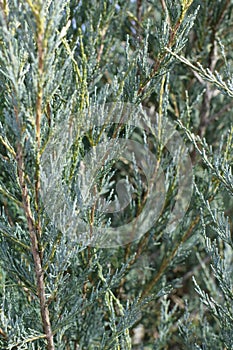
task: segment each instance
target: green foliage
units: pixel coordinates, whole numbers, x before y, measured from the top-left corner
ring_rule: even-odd
[[[185,349],[216,350],[233,349],[233,255],[232,226],[233,206],[233,144],[232,109],[233,105],[232,34],[233,0],[180,0],[84,1],[0,0],[0,203],[1,207],[0,228],[0,349],[119,350]],[[191,166],[184,147],[188,149],[192,162]]]

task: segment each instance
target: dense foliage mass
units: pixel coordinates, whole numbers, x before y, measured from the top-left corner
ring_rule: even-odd
[[[233,0],[227,0],[86,0],[0,0],[0,205],[1,209],[0,226],[0,349],[117,350],[156,350],[173,349],[214,350],[233,349],[233,225],[233,124],[233,79],[232,60]]]

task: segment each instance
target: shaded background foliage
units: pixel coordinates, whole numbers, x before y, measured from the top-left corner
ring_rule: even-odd
[[[232,349],[233,310],[232,241],[233,190],[232,183],[232,111],[233,103],[232,48],[233,4],[231,0],[121,1],[6,1],[1,1],[0,74],[1,93],[0,98],[0,195],[1,211],[0,228],[1,255],[0,288],[1,305],[0,348],[5,349],[121,349]],[[78,239],[70,241],[58,230],[48,216],[38,195],[40,153],[58,125],[68,123],[71,115],[75,115],[77,123],[86,123],[81,113],[93,103],[102,104],[106,102],[127,102],[148,107],[152,115],[159,114],[172,119],[189,148],[193,166],[195,186],[189,209],[175,231],[170,234],[165,231],[177,189],[172,170],[176,165],[163,150],[164,164],[168,163],[166,203],[156,224],[139,240],[118,248],[104,249],[82,245]],[[33,249],[32,237],[34,233],[39,247],[39,258],[42,265],[46,304],[53,334],[53,342],[45,327]],[[70,174],[74,174],[86,152],[95,145],[100,133],[95,128],[72,148]],[[26,185],[33,218],[34,231],[30,231],[25,208],[23,187],[20,181],[20,156],[24,161],[25,168],[22,176]],[[140,193],[132,206],[119,221],[126,219],[140,211]],[[118,163],[118,175],[129,172],[130,164]],[[99,220],[97,213],[92,217],[86,213],[91,225]],[[152,152],[157,151],[151,134]],[[72,190],[76,180],[74,175],[72,183],[67,182]],[[141,138],[137,130],[131,136]],[[40,120],[39,130],[37,126],[38,115]],[[38,143],[38,129],[41,137]]]

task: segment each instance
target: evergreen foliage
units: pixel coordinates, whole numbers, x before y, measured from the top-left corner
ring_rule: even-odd
[[[233,225],[233,126],[232,122],[233,94],[232,48],[233,0],[117,0],[84,1],[80,0],[0,0],[0,205],[1,209],[0,226],[0,349],[97,350],[150,350],[179,349],[212,350],[233,349]]]

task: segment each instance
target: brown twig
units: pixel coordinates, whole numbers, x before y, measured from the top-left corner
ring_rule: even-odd
[[[99,64],[103,53],[104,47],[104,41],[105,37],[108,27],[107,25],[105,28],[103,28],[101,35],[101,42],[99,50],[97,56],[97,61]]]
[[[7,334],[1,329],[3,328],[0,328],[0,335],[3,339],[4,337],[4,340],[7,340],[8,338]]]
[[[35,206],[37,213],[37,231],[40,236],[41,234],[40,213],[39,208],[39,204],[40,182],[40,161],[41,131],[41,124],[42,110],[43,88],[43,84],[44,62],[44,42],[43,44],[44,38],[44,29],[41,23],[41,19],[38,19],[38,25],[37,38],[38,60],[38,84],[37,89],[36,112],[36,141],[37,145],[36,162],[35,185]]]
[[[158,56],[155,60],[155,62],[152,70],[150,75],[140,86],[138,90],[138,95],[142,94],[144,91],[146,87],[153,77],[157,74],[162,63],[168,51],[164,50]],[[167,47],[171,49],[174,44],[176,39],[176,35],[182,23],[186,13],[188,9],[188,5],[186,8],[184,8],[181,14],[173,28],[171,28],[170,33],[169,41],[168,42]],[[168,24],[169,22],[170,20],[168,15],[167,18]],[[166,3],[162,2],[165,7],[166,10]]]
[[[158,281],[159,281],[163,274],[169,266],[170,263],[177,253],[180,246],[182,244],[189,238],[192,232],[201,219],[201,215],[197,215],[193,221],[191,223],[188,229],[183,235],[181,239],[181,241],[177,242],[177,243],[169,256],[164,258],[157,273],[156,274],[148,283],[145,288],[141,296],[141,298],[146,297],[150,292]],[[216,183],[215,188],[215,192],[216,192],[219,186],[220,181],[218,180]],[[213,201],[214,197],[214,195],[213,195],[208,198],[209,203]]]
[[[146,286],[142,294],[142,298],[147,296],[153,288],[154,286],[159,280],[165,271],[168,267],[172,260],[175,256],[180,246],[180,244],[185,242],[190,235],[194,228],[200,220],[200,216],[197,216],[193,221],[190,226],[188,230],[186,231],[182,237],[181,242],[178,242],[175,246],[170,255],[163,260],[157,273],[149,282]]]
[[[17,154],[16,158],[17,160],[17,164],[18,176],[22,194],[23,206],[27,221],[30,236],[31,244],[31,248],[35,269],[37,284],[37,289],[38,295],[40,302],[40,308],[43,325],[44,331],[47,339],[48,345],[48,350],[54,350],[53,337],[50,322],[49,312],[46,300],[45,292],[44,273],[42,267],[42,263],[40,254],[39,245],[35,226],[35,222],[31,210],[30,202],[27,185],[25,179],[25,168],[23,156],[23,150],[20,141],[17,146]]]
[[[139,41],[140,43],[142,39],[141,34],[141,30],[142,14],[142,0],[137,0],[136,7],[137,5],[136,9],[136,13],[137,21],[136,23],[137,33]]]
[[[167,7],[166,2],[165,0],[160,0],[161,4],[162,7],[164,12],[165,12],[167,18],[167,22],[168,22],[170,29],[171,27],[171,21]]]
[[[42,267],[42,254],[40,245],[41,229],[39,213],[40,208],[39,205],[40,177],[39,169],[40,163],[40,130],[42,111],[43,87],[44,61],[44,33],[43,20],[41,17],[40,11],[34,6],[30,0],[26,0],[31,8],[36,20],[37,26],[37,38],[38,60],[38,84],[36,104],[36,142],[37,146],[36,161],[35,186],[35,205],[37,216],[36,221],[33,216],[31,208],[30,198],[26,180],[24,156],[23,151],[23,147],[20,140],[18,141],[17,146],[16,158],[18,177],[22,195],[23,207],[27,222],[31,243],[31,249],[33,258],[36,277],[37,291],[40,304],[40,310],[43,328],[47,342],[47,350],[55,350],[49,312],[46,296],[44,275],[44,271]],[[19,117],[17,106],[14,106],[14,110],[16,121],[20,135],[22,132],[22,126]]]

